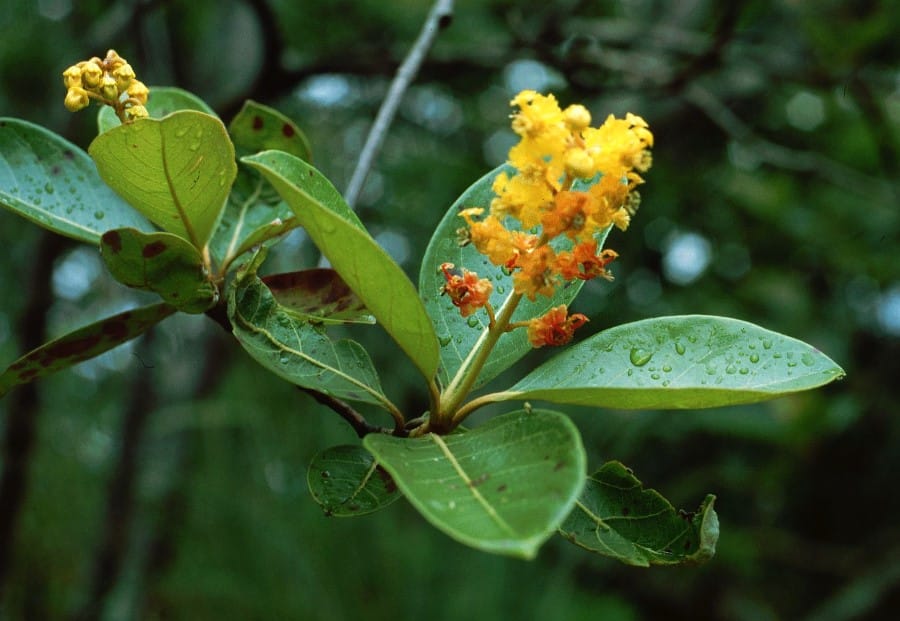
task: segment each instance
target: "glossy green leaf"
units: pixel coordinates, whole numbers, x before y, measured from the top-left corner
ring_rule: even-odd
[[[523,399],[541,399],[554,402],[627,409],[704,408],[756,402],[818,387],[843,377],[844,371],[824,354],[808,344],[740,320],[712,316],[691,315],[654,318],[610,328],[559,354],[533,371],[508,390],[497,395],[498,400]]]
[[[298,158],[279,151],[267,151],[254,156],[244,157],[242,161],[260,170],[293,210],[306,231],[348,285],[359,297],[377,320],[407,354],[427,378],[433,378],[438,366],[438,343],[431,323],[413,285],[402,270],[368,233],[337,191],[319,172]]]
[[[127,125],[122,125],[101,134],[90,144],[89,151],[103,180],[139,211],[163,229],[187,239],[199,249],[203,248],[209,239],[222,211],[236,173],[234,148],[223,125],[217,118],[201,112],[182,110],[160,119],[141,119]]]
[[[230,123],[228,129],[236,146],[240,149],[250,152],[256,152],[266,150],[280,150],[307,161],[311,160],[311,148],[307,137],[291,119],[274,109],[251,100],[247,100],[240,111]]]
[[[316,268],[307,270],[264,276],[262,280],[282,307],[296,316],[311,323],[374,323],[374,319],[370,314],[362,302],[333,269]]]
[[[630,469],[618,462],[609,462],[589,477],[575,508],[560,529],[562,535],[576,545],[600,554],[618,559],[626,564],[640,566],[703,563],[714,556],[719,533],[718,520],[713,507],[715,497],[709,494],[695,512],[677,511],[666,499],[653,489],[646,490]]]
[[[188,91],[174,87],[152,86],[150,92],[146,106],[145,106],[151,118],[158,119],[180,110],[194,110],[215,116],[215,112],[201,99]],[[98,125],[98,134],[120,126],[121,122],[112,107],[104,105],[99,108],[97,119]]]
[[[317,454],[310,465],[307,474],[307,480],[310,491],[314,499],[328,516],[345,517],[369,514],[385,507],[401,497],[399,491],[391,476],[382,468],[378,466],[371,454],[360,445],[342,445],[329,448]]]
[[[130,310],[94,323],[47,343],[23,356],[10,365],[0,376],[0,397],[4,396],[11,388],[59,371],[99,355],[142,334],[162,320],[174,313],[177,309],[167,304],[161,303],[154,305]]]
[[[160,232],[143,233],[134,229],[125,228],[108,231],[101,238],[101,255],[111,274],[120,282],[130,287],[155,292],[167,302],[181,311],[189,313],[201,313],[213,306],[218,300],[218,289],[210,280],[209,275],[198,250],[185,240],[173,234]]]
[[[433,234],[423,260],[419,281],[419,293],[432,320],[440,343],[440,377],[446,386],[487,330],[488,316],[484,311],[464,319],[447,296],[440,295],[446,280],[440,270],[440,265],[447,261],[459,268],[464,267],[491,281],[494,286],[490,301],[496,312],[512,294],[512,279],[499,267],[493,265],[471,245],[460,246],[458,230],[466,227],[465,222],[458,214],[461,209],[480,206],[487,211],[495,195],[491,187],[496,176],[502,172],[515,173],[515,168],[504,165],[487,174],[465,191],[449,209]],[[515,330],[501,336],[480,374],[475,386],[482,385],[513,364],[532,349],[524,330]],[[539,295],[533,303],[524,297],[513,316],[513,321],[519,321],[542,315],[552,307],[570,303],[582,288],[583,281],[578,280],[560,288],[551,299]],[[564,239],[552,244],[557,248],[567,248],[571,245]],[[597,238],[601,249],[609,230]]]
[[[152,225],[106,185],[100,178],[93,162],[83,150],[43,127],[19,119],[0,118],[0,205],[53,232],[90,244],[98,244],[101,234],[110,228],[129,227],[152,231]]]
[[[364,439],[364,445],[390,474],[402,492],[429,522],[456,540],[480,550],[532,559],[541,544],[553,534],[571,510],[583,486],[585,475],[585,455],[579,434],[570,419],[560,413],[540,410],[528,411],[523,410],[496,417],[471,431],[444,436],[429,434],[420,438],[406,439],[380,434],[369,434]]]
[[[221,217],[210,242],[210,251],[222,271],[226,271],[235,259],[258,245],[270,246],[287,232],[299,226],[299,222],[292,211],[257,171],[241,165]]]
[[[240,274],[229,290],[228,310],[234,334],[243,347],[257,362],[289,382],[343,399],[373,403],[390,409],[389,402],[383,393],[378,376],[366,351],[356,342],[348,339],[332,340],[320,325],[304,321],[278,304],[271,292],[255,274]]]

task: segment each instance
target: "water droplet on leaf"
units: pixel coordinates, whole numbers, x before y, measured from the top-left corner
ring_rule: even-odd
[[[752,353],[749,358],[752,364],[753,362],[754,364],[759,362],[759,355],[755,353]]]
[[[640,367],[646,365],[651,359],[654,353],[635,347],[630,350],[629,358],[632,365]]]
[[[681,343],[677,341],[675,343],[675,347],[676,353],[680,355],[684,355],[686,350],[685,346]]]
[[[104,219],[105,215],[105,212],[98,210],[96,211],[95,211],[93,215],[94,215],[95,219],[100,220]]]
[[[440,346],[444,347],[448,346],[451,342],[452,338],[449,336],[439,337],[439,342]]]
[[[815,360],[812,354],[807,352],[801,356],[801,360],[803,364],[810,367],[815,364]]]

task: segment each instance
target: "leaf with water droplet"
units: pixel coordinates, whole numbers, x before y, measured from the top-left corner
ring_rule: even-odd
[[[222,123],[215,117],[202,112],[182,110],[158,120],[147,118],[103,132],[90,144],[89,151],[103,180],[136,209],[164,230],[182,237],[201,250],[205,247],[219,218],[237,171],[233,146]],[[194,146],[177,134],[185,130],[202,132],[203,140]],[[227,171],[228,186],[220,186],[216,181],[222,169]]]
[[[328,516],[347,517],[369,514],[386,507],[398,499],[401,495],[391,476],[384,469],[379,467],[371,454],[360,445],[342,445],[329,448],[315,455],[307,471],[307,483],[313,498]]]
[[[554,402],[628,409],[651,408],[702,408],[754,402],[818,387],[843,377],[843,370],[826,356],[808,344],[735,319],[693,315],[656,318],[610,328],[562,352],[533,371],[509,389],[496,395],[496,400],[541,399]],[[658,368],[672,367],[671,381],[664,387],[654,381],[649,370],[633,363],[657,346],[660,334],[667,341],[676,343],[681,339],[693,340],[691,347],[682,355],[673,347],[663,346],[653,353],[654,366]],[[734,363],[735,352],[744,351],[750,339],[770,341],[772,353],[783,357],[760,362],[749,368]],[[804,364],[802,374],[793,370],[805,354],[812,365]],[[593,370],[601,361],[607,372],[602,375]],[[607,350],[611,344],[618,345],[611,351]],[[713,382],[706,381],[709,376],[715,377]]]
[[[105,231],[111,228],[130,227],[152,231],[152,225],[102,182],[93,163],[83,150],[47,129],[19,119],[0,118],[0,205],[44,228],[70,238],[96,245]],[[95,213],[104,213],[105,221],[101,224]]]

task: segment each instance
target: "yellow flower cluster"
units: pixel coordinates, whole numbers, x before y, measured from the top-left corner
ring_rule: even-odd
[[[468,225],[467,240],[496,265],[512,270],[515,291],[534,300],[537,294],[552,296],[561,280],[610,278],[604,267],[617,256],[610,250],[597,255],[596,234],[613,224],[625,231],[640,202],[635,187],[644,181],[639,174],[650,168],[653,137],[644,119],[629,113],[624,120],[610,115],[600,127],[590,127],[591,115],[583,105],[571,105],[562,111],[553,95],[544,96],[534,91],[522,91],[510,103],[519,109],[513,116],[512,127],[521,139],[509,152],[509,163],[518,170],[513,177],[501,172],[492,185],[496,195],[486,216],[482,208],[469,208],[460,212]],[[572,250],[556,252],[549,242],[563,234],[573,241]],[[593,183],[585,191],[572,189],[577,180]]]
[[[135,73],[130,64],[113,50],[109,50],[104,59],[95,57],[68,67],[63,73],[63,80],[67,90],[64,107],[73,112],[78,111],[88,106],[91,99],[95,99],[106,105],[112,106],[121,120],[125,122],[148,116],[146,105],[149,93],[149,89],[135,77]]]

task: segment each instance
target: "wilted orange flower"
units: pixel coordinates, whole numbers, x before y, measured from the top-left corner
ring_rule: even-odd
[[[582,314],[578,313],[568,316],[567,305],[561,305],[551,309],[542,316],[529,320],[527,328],[527,335],[532,346],[538,348],[546,345],[553,346],[560,346],[569,342],[572,338],[575,330],[579,328],[587,322],[588,318]]]
[[[455,271],[453,263],[443,263],[440,267],[447,282],[442,289],[442,294],[448,294],[453,304],[459,308],[462,317],[467,317],[488,303],[493,287],[492,283],[486,278],[479,279],[477,273],[464,269]]]

